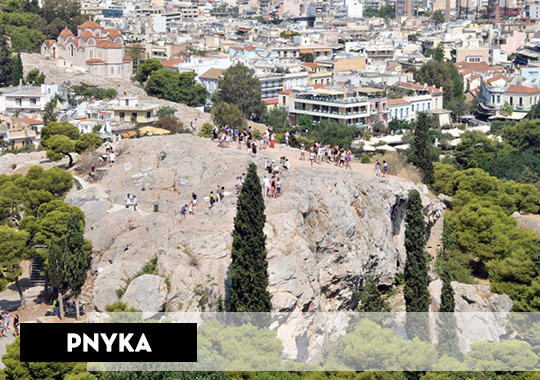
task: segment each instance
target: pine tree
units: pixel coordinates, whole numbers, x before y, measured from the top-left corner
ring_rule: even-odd
[[[252,161],[248,168],[247,176],[237,201],[237,211],[234,221],[232,252],[232,261],[230,275],[231,284],[230,291],[230,299],[228,311],[235,312],[271,312],[271,296],[267,289],[269,282],[267,268],[266,250],[265,246],[266,236],[263,231],[266,219],[265,212],[265,207],[260,179],[257,174],[257,167]]]
[[[19,52],[13,61],[13,65],[11,82],[13,86],[18,86],[23,78],[23,66],[21,57],[20,52]]]
[[[79,299],[78,299],[87,276],[88,262],[88,258],[84,248],[84,233],[79,215],[76,213],[72,213],[68,216],[66,239],[67,247],[65,259],[65,281],[67,286],[72,292],[76,300],[76,317],[79,318]]]
[[[414,164],[421,170],[423,182],[427,184],[433,184],[434,180],[434,169],[429,146],[430,141],[429,132],[431,125],[431,118],[425,113],[423,112],[419,114],[414,132],[414,138],[413,142],[414,150],[414,156],[413,158]]]
[[[440,355],[446,355],[461,360],[463,359],[463,354],[460,350],[459,343],[459,339],[457,333],[457,324],[454,313],[455,305],[454,291],[451,285],[451,279],[447,271],[445,269],[441,275],[442,282],[443,282],[441,294],[441,303],[439,309],[439,319],[438,323],[439,331],[439,336],[437,349]]]
[[[380,292],[378,289],[372,276],[367,276],[365,285],[363,290],[359,292],[360,306],[358,307],[358,311],[363,312],[386,312],[390,311],[390,309],[386,302],[383,300]]]
[[[409,191],[409,198],[406,205],[406,212],[405,221],[406,225],[405,234],[406,261],[404,271],[404,295],[407,313],[414,313],[407,316],[407,332],[409,337],[418,337],[425,340],[429,340],[429,331],[427,318],[424,317],[429,310],[430,298],[428,290],[428,266],[426,254],[424,250],[425,244],[426,229],[422,209],[422,204],[419,192],[416,190]]]
[[[48,254],[46,270],[50,285],[54,287],[58,292],[58,299],[60,307],[60,317],[62,320],[64,315],[63,310],[63,295],[67,288],[64,263],[65,263],[66,245],[64,240],[58,241],[52,239],[48,249]]]

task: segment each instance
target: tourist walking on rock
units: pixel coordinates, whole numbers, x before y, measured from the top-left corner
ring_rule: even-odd
[[[388,165],[386,161],[384,159],[383,164],[383,176],[384,178],[388,178]]]
[[[304,144],[302,144],[300,150],[300,160],[304,160],[306,159],[305,156],[305,151]]]
[[[194,204],[192,200],[189,204],[188,208],[188,212],[190,215],[194,215]]]
[[[10,311],[7,311],[4,318],[5,318],[5,321],[6,331],[10,331],[9,330],[11,319],[9,312]]]
[[[133,206],[133,210],[136,211],[137,211],[137,205],[138,203],[137,198],[134,194],[133,196],[132,201]]]
[[[4,338],[5,328],[5,323],[4,318],[0,313],[0,339],[2,339]]]
[[[311,164],[310,164],[312,167],[315,159],[315,156],[314,147],[311,147],[310,152],[310,160]]]
[[[351,164],[352,158],[351,151],[349,150],[346,151],[345,163],[345,167],[346,171],[348,169],[352,171],[352,167]]]
[[[380,177],[381,175],[381,165],[379,160],[377,160],[375,166],[375,173],[377,177]]]
[[[196,206],[197,204],[197,196],[193,191],[192,196],[192,200],[193,206]]]
[[[276,181],[276,194],[275,198],[279,197],[281,193],[281,182],[279,176]]]

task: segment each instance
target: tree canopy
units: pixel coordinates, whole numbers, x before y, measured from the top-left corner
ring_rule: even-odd
[[[168,100],[193,106],[199,106],[205,103],[208,96],[206,89],[199,83],[195,81],[196,73],[192,72],[185,72],[179,73],[163,68],[151,72],[146,83],[145,89],[149,95]],[[141,69],[145,66],[143,64]]]
[[[224,102],[219,102],[211,111],[212,120],[214,124],[221,128],[227,127],[235,128],[239,128],[245,126],[245,120],[239,108],[235,105]]]
[[[255,70],[240,63],[235,64],[224,71],[218,82],[218,90],[214,95],[215,103],[224,102],[236,105],[240,110],[245,118],[250,120],[259,121],[264,113],[265,105],[262,101],[262,93],[260,80],[255,75]]]

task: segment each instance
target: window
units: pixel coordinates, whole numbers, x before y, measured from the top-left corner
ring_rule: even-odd
[[[430,110],[431,103],[427,103],[427,109]]]
[[[148,111],[146,114],[146,118],[149,119],[151,118],[151,112]]]
[[[519,97],[519,106],[522,107],[523,105],[523,98],[521,97]]]
[[[497,95],[497,103],[500,103],[500,95]]]
[[[137,119],[137,115],[138,117],[137,112],[132,112],[131,116],[135,118],[136,119]]]
[[[33,98],[31,100],[30,98],[30,103],[33,107],[34,106],[37,104],[37,99]]]
[[[111,74],[114,74],[114,67],[111,67]]]
[[[22,104],[22,99],[19,98],[15,100],[15,102],[17,106],[21,106]]]
[[[90,58],[91,60],[94,56],[94,52],[92,51],[90,51]]]
[[[435,107],[438,108],[438,98],[436,98],[435,101]]]
[[[123,112],[121,112],[119,113],[120,121],[124,121],[125,119],[125,113]]]
[[[509,97],[509,101],[510,105],[513,105],[513,97],[511,97],[513,96]]]

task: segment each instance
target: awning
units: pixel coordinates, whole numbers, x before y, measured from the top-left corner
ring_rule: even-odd
[[[131,131],[127,132],[121,133],[121,136],[124,138],[130,138],[136,136],[136,132],[134,131]]]

